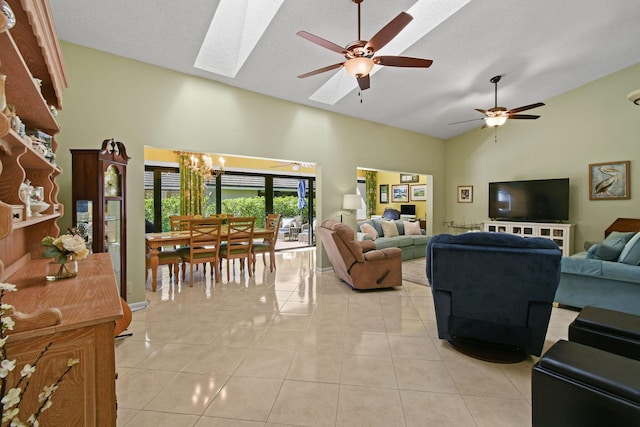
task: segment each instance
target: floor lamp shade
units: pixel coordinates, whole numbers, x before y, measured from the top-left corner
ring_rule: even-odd
[[[362,206],[362,199],[360,195],[356,194],[345,194],[343,197],[343,209],[346,210],[356,210],[361,208]]]

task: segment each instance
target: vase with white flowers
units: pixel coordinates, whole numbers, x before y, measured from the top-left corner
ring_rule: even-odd
[[[43,253],[43,257],[54,258],[48,265],[46,279],[52,281],[78,276],[78,268],[77,261],[84,259],[89,255],[89,251],[86,246],[84,239],[80,236],[75,234],[65,234],[56,238],[48,236],[43,239],[41,244],[46,248]]]
[[[53,384],[42,387],[42,391],[36,396],[29,388],[30,382],[40,361],[51,346],[50,342],[40,353],[33,364],[26,364],[21,368],[19,377],[14,385],[9,384],[10,373],[17,369],[17,361],[8,358],[6,342],[12,337],[6,332],[13,330],[15,323],[9,315],[13,310],[13,306],[1,302],[4,294],[16,290],[15,285],[7,283],[0,283],[0,412],[2,416],[1,426],[20,427],[39,427],[38,417],[52,405],[52,397],[61,382],[74,366],[79,363],[79,359],[68,359],[66,368]],[[35,412],[26,416],[20,412],[20,404],[24,401],[38,398]]]

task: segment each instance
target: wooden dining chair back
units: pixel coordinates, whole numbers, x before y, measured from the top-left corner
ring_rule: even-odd
[[[277,242],[277,235],[280,225],[282,216],[278,214],[269,214],[266,219],[265,229],[273,232],[269,237],[265,237],[261,242],[254,242],[252,248],[252,268],[255,273],[256,255],[262,253],[263,263],[266,268],[266,254],[269,253],[270,264],[269,268],[271,272],[275,269],[275,246]]]
[[[170,217],[170,231],[188,231],[190,228],[190,220],[195,217],[192,215],[175,215]]]
[[[227,280],[230,280],[230,265],[229,261],[233,259],[241,259],[240,268],[244,269],[244,261],[246,260],[249,276],[252,276],[251,260],[252,254],[253,238],[255,222],[255,217],[230,217],[226,219],[227,227],[227,244],[222,246],[220,250],[220,264],[222,259],[226,259],[227,273]]]
[[[189,282],[191,287],[193,284],[193,265],[210,263],[212,277],[217,283],[219,280],[219,270],[218,266],[219,262],[220,240],[221,232],[223,224],[223,220],[219,218],[203,218],[190,220],[190,233],[189,246],[178,250],[181,254],[181,259],[183,263],[189,263],[190,267],[190,275]],[[186,267],[183,267],[182,274],[182,279],[184,280]],[[203,268],[203,274],[206,274],[206,268]]]

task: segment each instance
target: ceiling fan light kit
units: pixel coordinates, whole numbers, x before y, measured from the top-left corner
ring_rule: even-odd
[[[369,58],[365,57],[360,57],[354,58],[348,60],[344,63],[344,67],[348,73],[355,77],[359,77],[361,76],[368,75],[374,65],[374,61]]]
[[[485,122],[486,126],[493,127],[497,127],[501,126],[505,124],[507,120],[507,116],[496,115],[496,116],[485,117]]]
[[[628,94],[627,99],[633,103],[637,105],[640,105],[640,89],[638,90],[632,91],[632,92]]]

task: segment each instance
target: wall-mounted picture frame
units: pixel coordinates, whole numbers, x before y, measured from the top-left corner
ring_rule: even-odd
[[[630,161],[619,161],[615,162],[607,162],[603,163],[589,164],[590,200],[621,200],[630,198]]]
[[[403,183],[415,183],[419,182],[419,175],[415,174],[405,174],[401,173],[400,176],[400,182]]]
[[[392,203],[405,203],[409,201],[409,185],[403,184],[398,185],[392,185]]]
[[[417,185],[411,185],[410,188],[410,197],[411,201],[426,201],[426,196],[427,188],[426,184],[419,184]]]
[[[457,202],[460,203],[472,203],[473,201],[473,186],[468,185],[466,186],[458,186],[457,189]]]
[[[384,204],[388,204],[389,202],[389,186],[388,184],[384,184],[379,186],[379,203]]]

